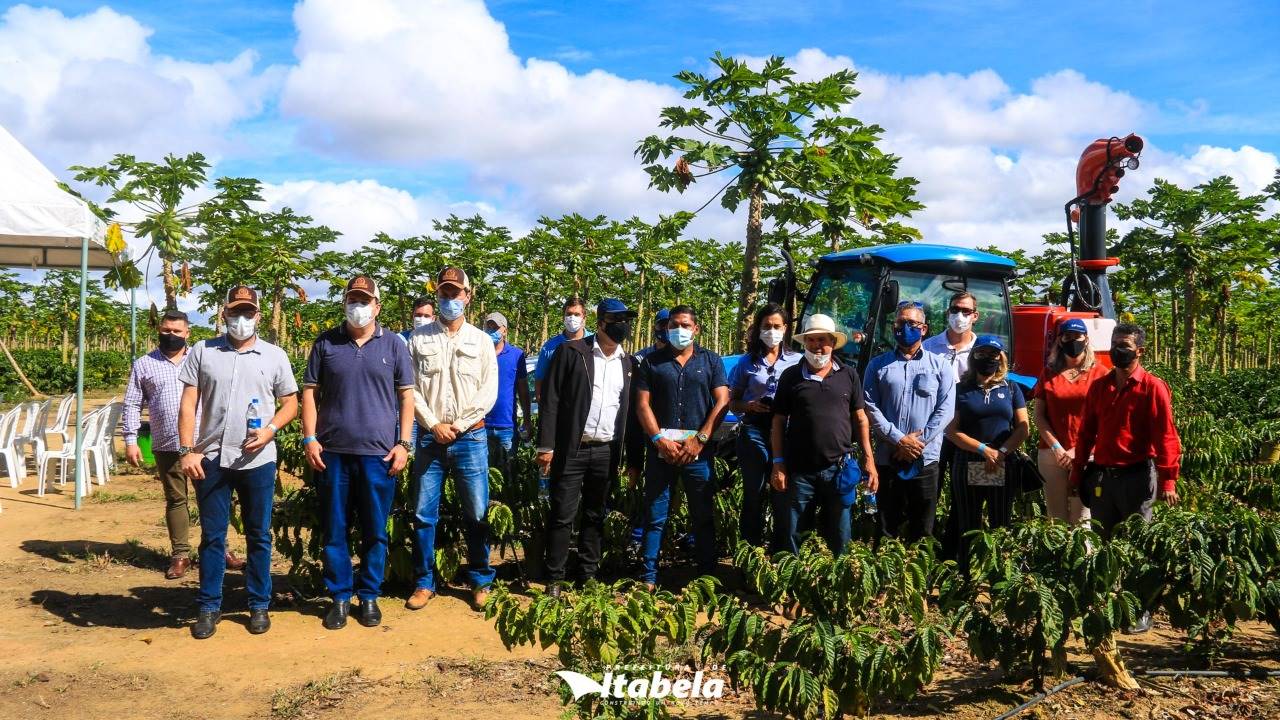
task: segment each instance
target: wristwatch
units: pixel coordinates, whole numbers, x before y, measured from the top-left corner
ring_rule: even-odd
[[[414,448],[412,443],[405,440],[401,440],[396,444],[404,448],[409,455],[414,455]]]
[[[710,440],[710,436],[702,432],[697,432],[696,437],[700,443],[705,445]]]
[[[195,451],[195,448],[192,446],[180,446],[178,450],[178,455],[180,458],[185,456]]]

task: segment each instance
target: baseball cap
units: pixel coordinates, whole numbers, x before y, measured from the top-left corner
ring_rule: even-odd
[[[507,328],[508,326],[508,321],[502,313],[498,312],[491,312],[484,319],[485,324],[492,322],[498,327]]]
[[[1058,324],[1058,333],[1075,332],[1087,335],[1089,330],[1083,320],[1079,318],[1069,318]]]
[[[250,306],[255,309],[259,309],[258,295],[254,289],[246,285],[238,285],[231,288],[227,293],[224,305],[226,309],[231,309],[242,306]]]
[[[459,268],[450,266],[442,269],[437,276],[436,283],[437,287],[444,285],[453,285],[464,290],[470,290],[471,286],[466,272]]]
[[[350,280],[347,284],[344,293],[344,299],[353,293],[359,293],[371,298],[380,300],[380,291],[375,281],[371,278],[365,275],[357,275]]]
[[[669,320],[670,313],[668,308],[663,308],[656,313],[655,318],[655,322],[665,322]]]
[[[1006,349],[1004,343],[998,336],[990,335],[982,335],[977,338],[973,346],[973,351],[982,348],[993,348],[1005,353]]]
[[[634,318],[637,314],[635,311],[629,310],[625,304],[620,300],[615,298],[605,298],[598,303],[596,310],[597,316],[608,314],[622,315],[629,318]]]

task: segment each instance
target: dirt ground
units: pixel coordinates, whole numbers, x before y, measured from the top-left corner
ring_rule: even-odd
[[[31,477],[19,488],[0,487],[0,718],[336,718],[354,714],[382,718],[548,718],[560,716],[554,655],[523,648],[508,653],[484,617],[470,610],[463,593],[444,594],[421,612],[406,611],[398,598],[385,599],[383,626],[370,630],[353,622],[341,632],[321,628],[322,604],[274,608],[272,631],[259,637],[247,634],[242,576],[229,571],[224,619],[213,639],[195,642],[189,633],[196,583],[195,569],[179,582],[164,580],[168,552],[161,492],[155,480],[138,473],[116,475],[75,512],[69,484],[37,499]],[[1049,699],[1023,716],[1047,718],[1280,718],[1280,685],[1273,681],[1162,679],[1130,694],[1090,685],[1079,685]],[[875,708],[886,717],[995,718],[1033,694],[1027,685],[1003,682],[998,669],[974,664],[957,639],[935,683],[911,703]],[[1158,623],[1155,632],[1120,643],[1131,668],[1188,666],[1177,635]],[[1221,666],[1279,666],[1280,646],[1268,627],[1248,623]],[[723,703],[678,709],[681,715],[706,718],[771,717],[755,711],[748,692],[730,693]],[[243,555],[242,539],[232,532],[232,546]],[[286,566],[276,562],[277,579]]]

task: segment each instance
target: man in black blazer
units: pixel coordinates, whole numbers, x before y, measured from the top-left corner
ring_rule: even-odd
[[[635,314],[619,300],[610,298],[600,302],[596,308],[596,334],[563,343],[554,354],[545,377],[540,405],[536,462],[550,477],[550,506],[546,560],[548,593],[558,597],[564,580],[571,532],[580,504],[584,514],[578,546],[580,580],[593,579],[600,560],[605,515],[609,489],[614,485],[626,448],[643,442],[630,419],[631,380],[636,361],[620,347],[629,335]],[[638,469],[629,466],[639,454],[627,450],[628,474],[638,476]]]

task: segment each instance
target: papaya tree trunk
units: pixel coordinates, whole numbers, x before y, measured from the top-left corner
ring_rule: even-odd
[[[278,345],[282,336],[283,310],[284,291],[282,286],[276,286],[272,292],[272,305],[270,326],[271,328],[271,336],[270,341]]]
[[[176,300],[178,279],[173,270],[173,264],[171,260],[166,258],[161,258],[162,270],[162,275],[165,298],[165,310],[177,309],[177,305]]]
[[[759,265],[758,258],[762,243],[764,191],[759,182],[751,186],[746,232],[743,269],[741,277],[737,320],[733,351],[739,351],[745,347],[745,340],[749,332],[753,309],[757,301],[757,290],[759,279]]]
[[[1183,354],[1185,358],[1186,366],[1185,374],[1190,382],[1195,382],[1197,373],[1197,316],[1199,312],[1199,293],[1197,285],[1198,279],[1197,269],[1193,265],[1187,267],[1184,271],[1184,291],[1185,295],[1184,320]]]

